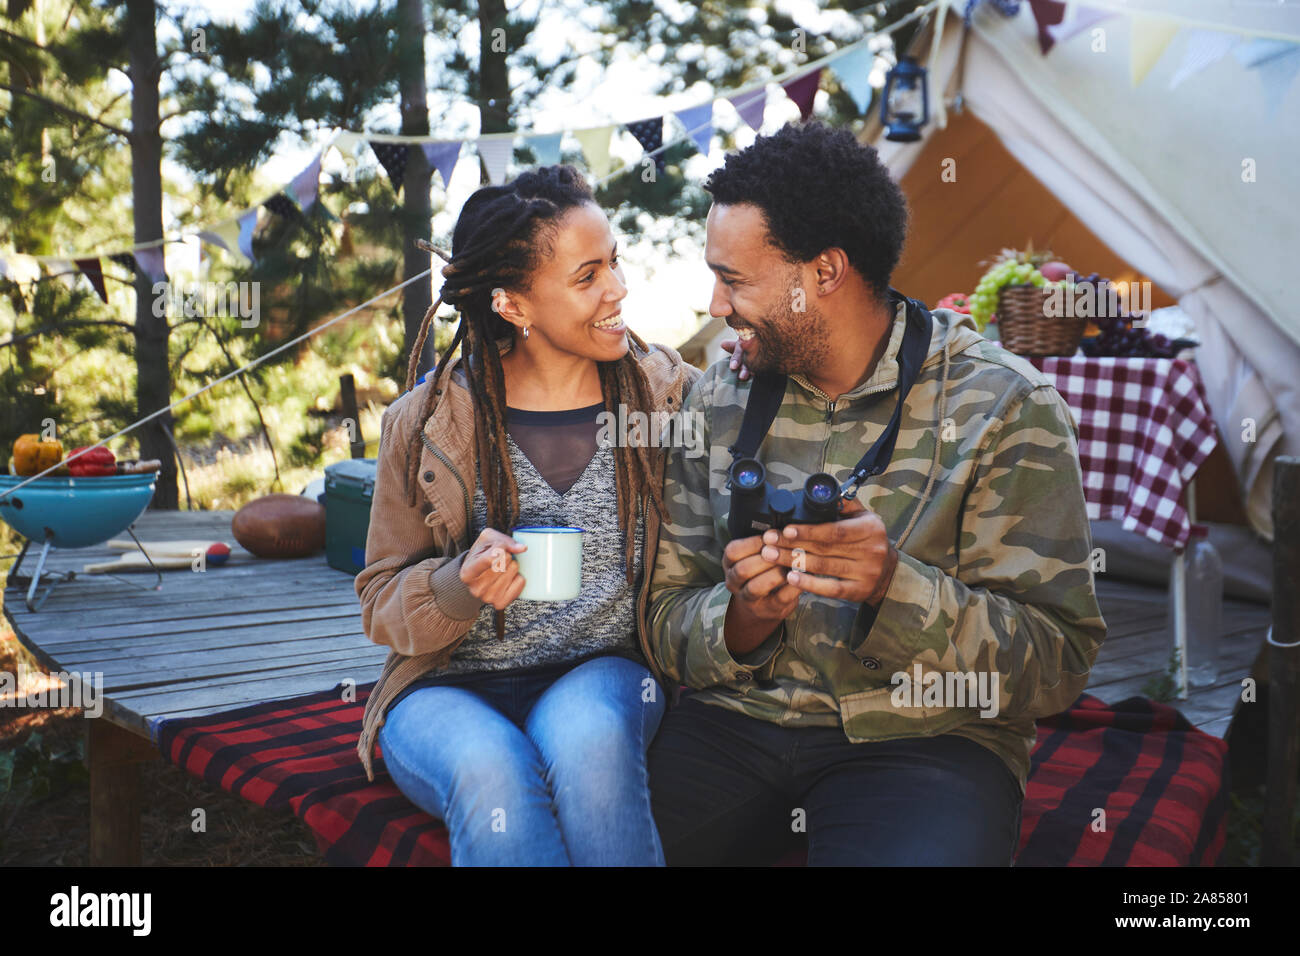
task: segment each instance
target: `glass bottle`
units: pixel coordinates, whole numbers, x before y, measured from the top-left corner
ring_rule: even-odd
[[[1192,687],[1210,687],[1217,681],[1223,590],[1222,565],[1220,557],[1208,538],[1208,526],[1193,523],[1189,541],[1185,551],[1186,638],[1187,680]]]

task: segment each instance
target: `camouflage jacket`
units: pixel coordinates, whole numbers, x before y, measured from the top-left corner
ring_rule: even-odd
[[[886,472],[862,485],[858,500],[881,516],[900,561],[873,621],[860,605],[805,593],[789,618],[760,647],[736,660],[724,644],[723,620],[731,596],[723,582],[722,553],[727,541],[729,446],[737,439],[749,389],[722,360],[710,367],[692,389],[683,409],[700,414],[704,453],[693,460],[676,447],[669,452],[665,489],[668,512],[661,530],[648,610],[651,648],[663,670],[708,702],[788,726],[841,726],[851,742],[955,733],[970,738],[1001,756],[1024,790],[1037,718],[1065,710],[1083,690],[1105,633],[1091,570],[1091,547],[1073,417],[1057,391],[1032,365],[981,336],[968,316],[936,309],[927,357],[905,403],[896,448]],[[842,482],[890,419],[898,400],[898,355],[906,319],[900,306],[886,351],[866,382],[833,402],[801,376],[790,376],[778,415],[758,451],[772,486],[799,489],[809,474],[825,470]]]

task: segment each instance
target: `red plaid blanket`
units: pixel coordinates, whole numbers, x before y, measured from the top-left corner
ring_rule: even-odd
[[[1069,711],[1040,721],[1024,809],[1017,865],[1213,865],[1223,847],[1227,807],[1226,743],[1194,728],[1176,709],[1134,697],[1111,707],[1084,693]],[[341,702],[339,689],[202,717],[165,721],[158,730],[162,756],[204,780],[267,808],[289,808],[312,829],[326,861],[337,865],[449,865],[448,835],[441,823],[409,803],[376,761],[377,780],[370,784],[354,751],[369,686],[362,686],[356,702]]]
[[[1215,865],[1224,844],[1228,801],[1227,742],[1196,729],[1178,710],[1138,696],[1110,706],[1085,693],[1066,712],[1038,721],[1038,737],[1033,750],[1016,865],[1155,866]]]

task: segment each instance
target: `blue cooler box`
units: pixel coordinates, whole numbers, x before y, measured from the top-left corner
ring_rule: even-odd
[[[322,498],[326,511],[326,553],[329,566],[356,575],[365,565],[365,551],[376,470],[377,458],[344,459],[325,468],[325,489]]]

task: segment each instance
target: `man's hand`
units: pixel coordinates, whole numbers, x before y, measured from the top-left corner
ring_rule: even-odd
[[[764,561],[791,569],[788,578],[789,585],[800,591],[878,607],[889,587],[898,561],[898,552],[888,538],[883,522],[875,512],[867,510],[857,499],[840,502],[840,520],[823,524],[790,524],[779,532],[773,529],[764,532],[760,556]]]
[[[496,529],[484,528],[462,562],[459,576],[474,596],[485,603],[489,603],[498,611],[503,610],[519,596],[526,583],[513,556],[526,550],[527,546]]]
[[[723,565],[726,586],[733,596],[728,606],[724,626],[724,635],[728,649],[734,654],[746,653],[761,644],[796,607],[801,591],[787,583],[785,569],[762,556],[763,542],[759,535],[730,541],[724,550]]]

